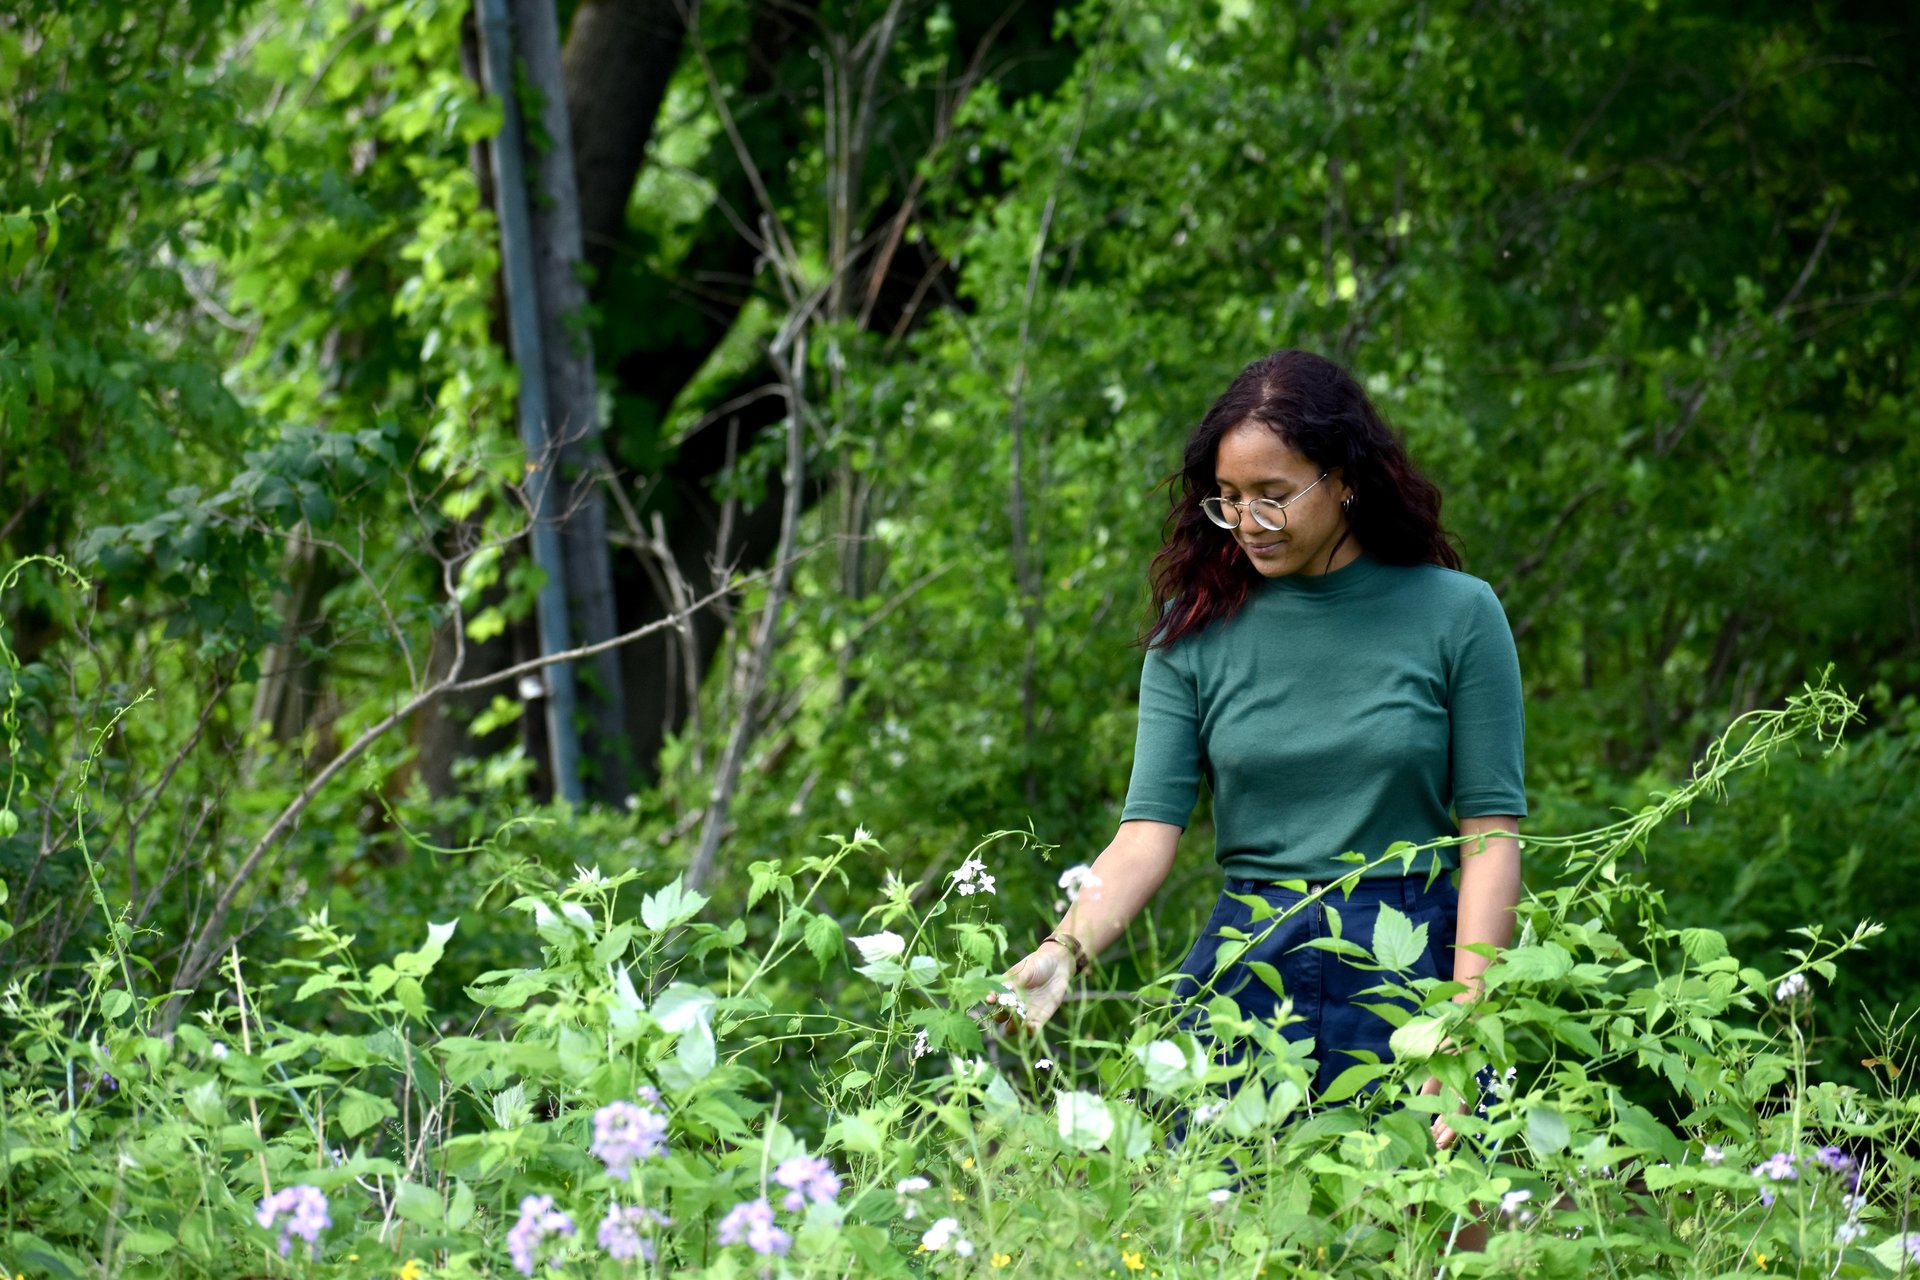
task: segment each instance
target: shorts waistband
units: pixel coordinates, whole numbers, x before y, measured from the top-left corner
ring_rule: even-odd
[[[1369,877],[1354,881],[1348,890],[1340,889],[1338,881],[1304,881],[1305,893],[1290,886],[1304,883],[1290,876],[1286,882],[1230,877],[1225,881],[1226,891],[1238,894],[1278,894],[1302,898],[1325,890],[1324,899],[1335,903],[1354,900],[1413,906],[1451,886],[1448,873],[1442,872],[1430,881],[1425,874],[1402,877]]]

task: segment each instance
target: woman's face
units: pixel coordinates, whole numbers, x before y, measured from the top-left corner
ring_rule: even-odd
[[[1357,540],[1346,536],[1348,524],[1340,502],[1352,492],[1337,470],[1316,484],[1321,472],[1313,463],[1264,424],[1250,420],[1236,425],[1223,436],[1214,455],[1217,493],[1226,500],[1244,502],[1263,497],[1291,503],[1285,509],[1285,529],[1276,532],[1260,526],[1249,510],[1241,510],[1238,528],[1221,533],[1235,539],[1257,571],[1270,579],[1296,574],[1312,576],[1344,567],[1359,555]]]

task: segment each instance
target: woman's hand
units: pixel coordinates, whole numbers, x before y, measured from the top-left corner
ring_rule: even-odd
[[[1436,1115],[1431,1123],[1431,1133],[1438,1149],[1445,1150],[1457,1140],[1457,1134],[1449,1122],[1450,1115],[1465,1114],[1469,1109],[1469,1102],[1462,1096],[1452,1111]],[[1436,1076],[1429,1076],[1418,1091],[1424,1096],[1434,1096],[1440,1094],[1445,1087],[1442,1081]]]
[[[1024,1007],[1024,1013],[1014,1007],[1010,999],[989,994],[986,1002],[995,1006],[992,1017],[1005,1030],[1039,1031],[1063,1001],[1073,976],[1074,959],[1058,942],[1042,944],[1007,971],[1004,977]]]

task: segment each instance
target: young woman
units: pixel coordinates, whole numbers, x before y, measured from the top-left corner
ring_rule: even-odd
[[[1522,688],[1512,634],[1491,587],[1464,572],[1439,523],[1440,493],[1417,471],[1353,377],[1334,363],[1302,351],[1280,351],[1244,369],[1191,434],[1152,579],[1156,619],[1148,635],[1132,778],[1117,834],[1092,865],[1093,878],[1047,939],[1008,972],[1035,1029],[1056,1011],[1074,973],[1115,941],[1164,881],[1204,777],[1213,795],[1216,859],[1226,873],[1225,891],[1180,971],[1189,994],[1210,983],[1221,928],[1267,931],[1233,895],[1257,895],[1284,913],[1303,899],[1276,882],[1306,881],[1311,891],[1353,870],[1348,850],[1379,859],[1394,842],[1481,835],[1489,839],[1427,856],[1406,875],[1397,859],[1371,869],[1349,896],[1336,890],[1290,917],[1213,981],[1210,994],[1229,994],[1249,1017],[1270,1018],[1281,998],[1246,968],[1248,960],[1272,963],[1301,1021],[1285,1034],[1315,1040],[1320,1090],[1368,1051],[1387,1061],[1390,1024],[1355,1000],[1381,978],[1305,942],[1330,930],[1327,907],[1339,912],[1342,936],[1369,946],[1380,904],[1392,904],[1428,932],[1416,975],[1455,978],[1471,1002],[1489,960],[1468,944],[1508,945],[1520,888],[1519,818],[1524,816]],[[1432,1127],[1441,1146],[1455,1136],[1443,1116]],[[1448,872],[1428,880],[1426,857],[1436,858]]]

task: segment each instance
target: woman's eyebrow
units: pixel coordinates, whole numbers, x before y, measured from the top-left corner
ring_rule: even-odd
[[[1281,477],[1274,477],[1257,480],[1247,488],[1289,488],[1294,487],[1291,480]],[[1216,475],[1215,481],[1216,485],[1224,487],[1237,487],[1232,482]]]

